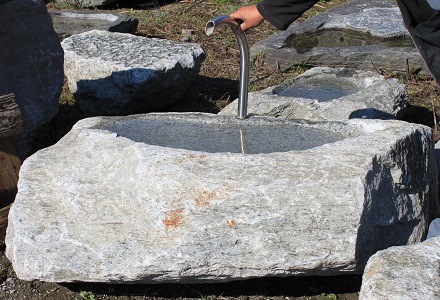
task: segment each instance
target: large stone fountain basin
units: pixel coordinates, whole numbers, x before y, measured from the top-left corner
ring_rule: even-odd
[[[284,31],[278,31],[271,36],[254,44],[250,50],[252,57],[261,56],[265,62],[277,68],[285,69],[298,64],[306,64],[318,66],[341,67],[369,70],[386,70],[387,72],[404,71],[407,65],[414,69],[421,68],[422,72],[428,72],[421,56],[413,44],[405,27],[398,7],[395,1],[389,0],[352,0],[333,7],[301,22],[294,24]]]
[[[10,210],[6,253],[20,279],[60,282],[81,281],[131,283],[178,282],[182,283],[217,282],[266,276],[325,275],[362,272],[368,258],[378,250],[391,246],[415,243],[421,240],[431,215],[438,212],[431,128],[397,121],[363,120],[359,119],[340,122],[311,122],[258,117],[238,120],[233,117],[204,114],[148,114],[123,117],[99,117],[82,120],[54,146],[41,150],[26,160],[21,169],[17,197]],[[194,145],[200,140],[194,130],[212,132],[217,128],[249,130],[253,127],[292,128],[292,132],[272,130],[271,135],[282,135],[285,140],[294,139],[298,132],[296,126],[303,127],[301,132],[319,133],[335,139],[298,150],[279,149],[274,144],[269,153],[247,154],[240,151],[203,151],[172,143],[163,145],[161,138],[148,142],[149,135],[166,136],[165,131],[178,131],[172,139],[193,141]],[[248,139],[267,144],[266,137],[248,135]],[[231,135],[231,144],[241,144],[236,132]]]
[[[387,78],[374,72],[357,70],[346,68],[315,67],[293,78],[289,79],[277,86],[268,87],[264,90],[249,93],[248,114],[284,118],[298,118],[312,120],[324,120],[331,121],[344,120],[352,118],[366,118],[389,119],[396,118],[406,106],[407,93],[404,84],[397,79]],[[236,100],[221,110],[219,114],[233,115],[237,113],[238,100]]]

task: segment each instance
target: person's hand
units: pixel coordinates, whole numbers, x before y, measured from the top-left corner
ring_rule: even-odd
[[[244,6],[240,8],[234,12],[231,13],[230,16],[236,19],[242,20],[243,22],[240,26],[243,31],[259,26],[265,20],[263,16],[261,15],[257,9],[256,5],[252,5],[250,6]]]

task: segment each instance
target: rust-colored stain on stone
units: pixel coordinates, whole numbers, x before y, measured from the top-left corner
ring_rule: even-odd
[[[204,191],[199,194],[195,199],[195,201],[198,206],[209,205],[211,200],[213,200],[216,196],[216,195],[219,190],[218,188],[211,191]]]
[[[234,220],[227,220],[226,223],[228,227],[232,228],[236,223],[236,221]]]
[[[205,155],[201,155],[198,157],[202,159],[208,157]]]
[[[189,154],[189,157],[192,158],[196,158],[196,155],[194,154]]]
[[[205,191],[198,193],[198,195],[195,199],[195,201],[198,206],[210,205],[212,200],[224,200],[225,198],[228,194],[228,188],[215,188],[210,191]]]
[[[175,210],[171,210],[168,214],[167,212],[166,217],[163,221],[163,224],[167,227],[172,227],[176,228],[183,224],[183,214],[182,216],[183,209],[179,209]]]

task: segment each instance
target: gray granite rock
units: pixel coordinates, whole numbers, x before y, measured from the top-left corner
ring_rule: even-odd
[[[180,101],[186,93],[193,78],[199,72],[200,66],[205,57],[205,53],[201,45],[190,43],[179,43],[165,39],[149,38],[120,33],[93,30],[80,34],[74,35],[62,41],[65,57],[64,69],[70,89],[81,110],[87,115],[124,115],[139,112],[147,112],[163,110]]]
[[[345,67],[370,70],[379,69],[384,69],[388,71],[405,71],[406,60],[410,61],[408,66],[416,68],[422,67],[427,72],[424,61],[415,47],[404,26],[400,12],[394,0],[353,0],[329,9],[302,22],[292,25],[285,31],[279,31],[268,38],[258,42],[251,47],[251,56],[264,55],[264,59],[268,64],[279,65],[283,69],[296,64],[311,64],[316,66]]]
[[[262,91],[253,92],[249,94],[248,109],[249,114],[286,118],[296,118],[312,120],[344,120],[352,118],[360,118],[393,119],[406,105],[407,92],[403,83],[396,79],[387,79],[373,72],[342,68],[316,67],[277,86],[270,87]],[[235,100],[219,112],[219,114],[237,114],[238,100]]]
[[[118,1],[116,0],[55,0],[55,2],[62,4],[69,4],[77,6],[78,5],[82,8],[93,7],[107,5]]]
[[[82,6],[84,7],[88,7],[101,6],[113,3],[113,2],[117,2],[117,0],[82,0]]]
[[[393,247],[378,252],[370,258],[364,272],[361,289],[359,297],[360,300],[405,300],[420,299],[433,300],[440,299],[440,237],[435,237],[421,243],[409,246]]]
[[[44,1],[23,0],[0,2],[1,33],[0,38],[0,95],[14,93],[24,121],[26,131],[14,137],[15,145],[22,159],[26,157],[31,151],[34,138],[49,121],[57,114],[59,106],[58,102],[64,80],[63,67],[63,50],[53,28]]]
[[[312,122],[260,117],[238,120],[234,117],[205,114],[167,114],[163,113],[120,117],[97,117],[82,120],[55,145],[41,150],[26,160],[21,169],[17,197],[10,210],[6,241],[6,253],[20,279],[60,282],[82,281],[128,283],[177,282],[181,283],[218,282],[267,276],[361,274],[369,257],[379,250],[396,245],[405,245],[420,242],[433,215],[439,213],[435,168],[433,162],[433,141],[431,129],[421,125],[391,120],[387,121],[354,119],[342,122]]]
[[[61,40],[74,34],[77,34],[96,29],[97,30],[106,30],[112,32],[131,33],[135,33],[139,23],[138,19],[123,13],[104,12],[81,10],[49,10],[53,26],[58,35]]]

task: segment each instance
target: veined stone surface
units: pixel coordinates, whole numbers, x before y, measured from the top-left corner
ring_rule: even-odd
[[[268,38],[255,43],[250,50],[252,58],[262,54],[265,62],[283,69],[294,65],[303,63],[318,66],[341,67],[341,66],[367,70],[383,69],[389,71],[403,71],[408,60],[410,67],[419,68],[428,73],[424,61],[414,45],[405,27],[398,7],[394,0],[353,0],[331,8],[304,21],[294,24],[284,31],[278,31]]]
[[[93,7],[107,5],[115,2],[118,0],[81,0],[79,3],[83,8],[86,7]],[[67,2],[74,3],[78,3],[74,0],[56,0],[56,2],[62,2],[62,4],[65,4]]]
[[[317,67],[309,70],[298,76],[288,80],[280,85],[270,87],[262,91],[248,93],[248,114],[286,118],[295,118],[313,120],[346,120],[352,118],[362,118],[393,119],[406,105],[407,92],[404,84],[396,79],[387,79],[373,72],[342,68]],[[237,114],[238,99],[222,109],[219,114]]]
[[[438,236],[415,245],[407,246],[394,247],[378,252],[370,258],[364,272],[363,276],[362,285],[359,297],[360,300],[401,300],[424,299],[440,299],[440,237]]]
[[[39,151],[24,162],[20,172],[17,197],[10,210],[6,241],[6,255],[11,261],[18,277],[22,279],[61,282],[83,281],[102,282],[178,282],[182,283],[217,282],[266,276],[361,274],[369,257],[377,251],[390,246],[412,244],[421,241],[430,221],[439,212],[431,128],[406,122],[356,119],[340,122],[312,122],[260,117],[238,120],[234,117],[205,114],[147,114],[122,117],[97,117],[82,120],[55,145]],[[270,138],[278,136],[283,141],[296,140],[292,149],[304,139],[316,140],[319,135],[332,139],[297,150],[279,150],[279,145]],[[221,150],[222,143],[250,148],[255,141],[269,144],[274,150],[255,154]],[[206,144],[221,143],[209,151],[197,150],[213,132],[224,138],[214,138]]]
[[[130,34],[93,30],[88,32],[71,36],[65,39],[61,43],[65,53],[65,61],[64,68],[70,89],[83,112],[90,115],[124,115],[136,112],[150,112],[164,109],[180,101],[187,90],[194,76],[198,73],[202,62],[205,58],[205,53],[201,45],[189,43],[180,43],[163,39],[139,37]]]

